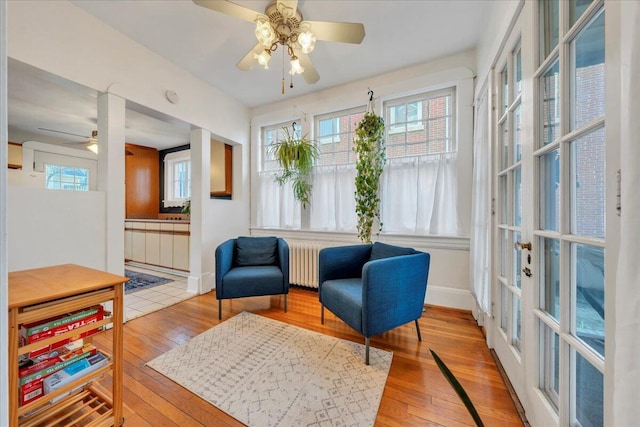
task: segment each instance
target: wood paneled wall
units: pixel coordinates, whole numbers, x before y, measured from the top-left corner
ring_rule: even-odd
[[[137,219],[157,219],[159,211],[159,154],[156,149],[127,143],[125,145],[128,154],[125,157],[125,176],[126,218]]]

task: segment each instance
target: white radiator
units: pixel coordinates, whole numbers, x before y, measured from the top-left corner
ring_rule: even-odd
[[[289,263],[290,261],[290,284],[314,288],[318,288],[318,256],[320,249],[333,245],[325,242],[321,242],[294,240],[287,240],[290,251]]]

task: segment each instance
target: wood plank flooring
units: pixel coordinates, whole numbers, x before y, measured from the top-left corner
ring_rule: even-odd
[[[413,322],[371,339],[371,346],[394,352],[391,368],[376,420],[376,426],[473,426],[473,421],[455,393],[433,361],[428,348],[434,349],[459,379],[474,403],[486,426],[519,426],[523,425],[481,333],[470,313],[439,307],[428,306],[419,322],[424,341],[418,342]],[[211,292],[127,322],[124,328],[124,395],[126,426],[144,427],[149,426],[242,426],[239,422],[144,364],[149,361],[219,323],[215,295]],[[283,298],[279,296],[255,297],[223,301],[223,321],[244,310],[311,330],[361,343],[365,340],[331,313],[325,310],[325,325],[320,324],[320,307],[316,291],[292,287],[288,299],[288,313],[283,313]],[[95,343],[110,339],[109,333],[98,336]]]

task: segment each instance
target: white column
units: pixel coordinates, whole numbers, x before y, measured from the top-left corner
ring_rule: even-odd
[[[106,254],[105,267],[106,271],[116,274],[124,275],[124,227],[125,203],[125,99],[107,92],[98,96],[98,190],[106,193]]]
[[[190,258],[189,263],[190,269],[187,290],[191,292],[205,293],[213,288],[213,260],[214,254],[206,250],[208,240],[212,238],[212,234],[210,215],[207,214],[207,209],[211,206],[210,199],[210,166],[211,136],[209,131],[205,129],[194,129],[191,133],[190,147],[191,151],[191,203],[190,226]]]
[[[8,154],[8,137],[7,132],[8,128],[7,115],[7,1],[0,0],[0,325],[4,326],[0,328],[0,343],[8,343],[8,330],[4,325],[8,325],[8,262],[7,253],[8,249],[7,238],[7,192],[8,178],[7,174]],[[0,425],[8,425],[8,375],[0,375]],[[0,372],[8,373],[8,356],[7,351],[0,351]]]

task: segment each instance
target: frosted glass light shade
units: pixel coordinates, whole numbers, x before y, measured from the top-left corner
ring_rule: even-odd
[[[277,38],[277,36],[274,30],[269,22],[265,20],[258,19],[256,22],[256,27],[255,34],[257,39],[265,49],[270,48],[273,43]]]
[[[308,54],[312,52],[315,46],[316,38],[314,34],[310,31],[304,31],[298,34],[298,42],[301,47],[302,53]]]
[[[263,66],[264,68],[268,70],[269,68],[268,64],[271,57],[271,56],[268,51],[264,50],[259,54],[255,54],[254,52],[254,59],[257,59],[259,64]]]
[[[291,65],[291,69],[289,73],[289,74],[293,75],[297,74],[301,74],[304,72],[304,68],[301,66],[298,58],[294,56],[292,56],[290,61]]]

